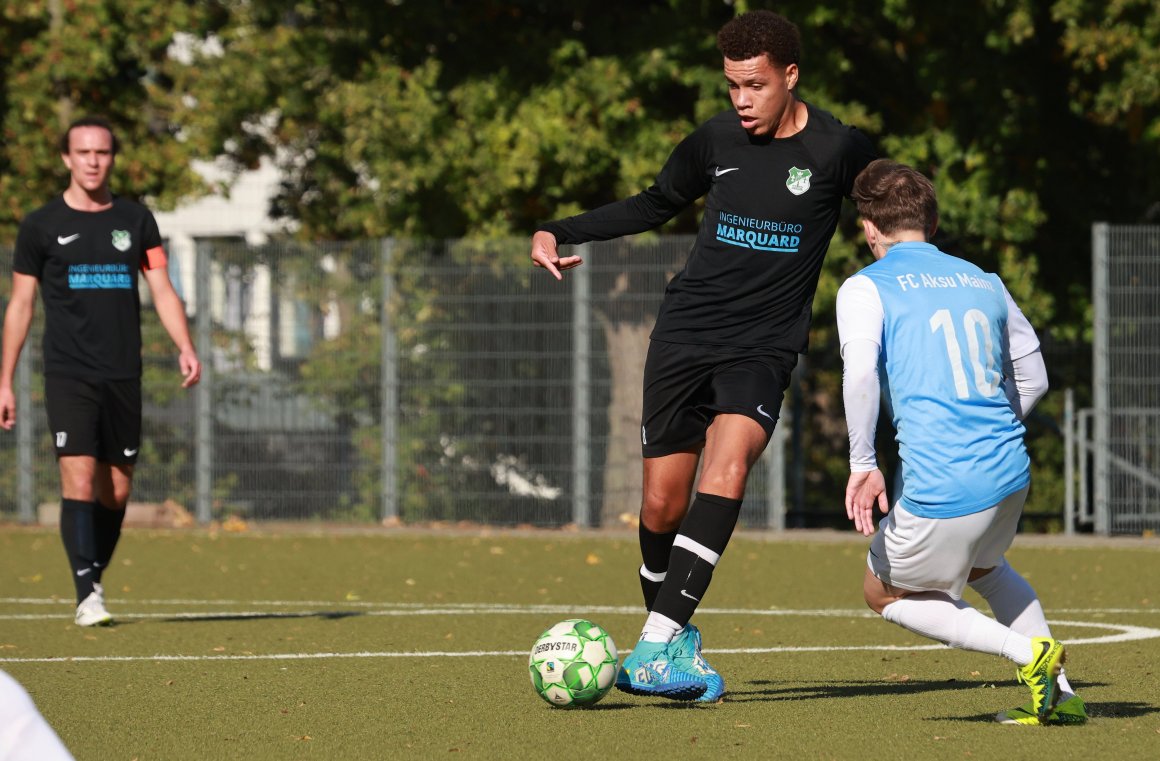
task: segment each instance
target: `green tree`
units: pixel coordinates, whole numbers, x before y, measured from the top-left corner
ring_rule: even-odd
[[[5,64],[0,69],[0,194],[6,213],[0,214],[0,240],[11,242],[24,215],[64,189],[68,178],[59,157],[58,138],[69,122],[85,114],[101,114],[113,122],[122,146],[112,182],[114,192],[127,197],[148,198],[161,207],[170,207],[180,198],[199,192],[203,185],[190,166],[193,145],[180,139],[181,128],[172,106],[179,94],[173,90],[174,75],[183,65],[170,55],[174,36],[180,32],[202,38],[210,22],[207,6],[197,2],[156,3],[149,0],[36,0],[4,4],[0,10],[0,46]]]

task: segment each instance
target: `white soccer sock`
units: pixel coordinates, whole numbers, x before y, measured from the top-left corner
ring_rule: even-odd
[[[1052,636],[1040,601],[1031,585],[1004,559],[1001,565],[995,567],[992,571],[968,584],[986,600],[998,622],[1029,638]],[[1062,693],[1069,695],[1074,693],[1065,675],[1061,672],[1058,682]]]
[[[997,621],[1028,637],[1052,637],[1040,602],[1031,585],[1004,560],[1002,564],[969,585],[987,601]]]
[[[909,595],[886,606],[881,613],[884,618],[913,632],[957,648],[999,655],[1021,664],[1029,663],[1033,657],[1030,638],[1015,632],[960,600],[955,600],[941,592],[923,592]]]
[[[683,627],[675,621],[655,611],[649,614],[642,630],[640,640],[659,643],[667,643],[672,641]]]

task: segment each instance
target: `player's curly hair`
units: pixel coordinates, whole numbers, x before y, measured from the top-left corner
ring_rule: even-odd
[[[784,67],[794,63],[800,65],[801,39],[797,26],[781,15],[767,10],[755,10],[738,15],[724,25],[717,34],[717,47],[728,60],[741,61],[757,57],[766,54],[774,65]]]
[[[922,230],[928,237],[933,234],[938,218],[938,203],[934,186],[928,178],[911,167],[888,159],[877,159],[866,166],[855,179],[851,194],[861,217],[870,221],[884,234],[888,235],[903,230]]]

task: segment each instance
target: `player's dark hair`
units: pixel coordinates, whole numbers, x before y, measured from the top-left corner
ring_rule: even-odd
[[[112,139],[112,155],[116,157],[119,147],[119,143],[111,124],[107,119],[97,116],[90,115],[74,120],[62,134],[59,143],[60,153],[63,155],[69,153],[70,147],[70,136],[73,129],[80,127],[97,127],[105,129],[109,132]]]
[[[877,159],[866,166],[855,179],[851,195],[861,216],[875,225],[883,234],[888,235],[903,230],[921,230],[928,237],[933,234],[938,217],[938,205],[936,193],[932,182],[918,171],[906,165],[887,159]]]
[[[717,47],[726,59],[740,61],[766,55],[774,65],[785,67],[791,64],[800,64],[801,40],[797,26],[781,15],[767,10],[755,10],[738,15],[724,25],[717,34]]]

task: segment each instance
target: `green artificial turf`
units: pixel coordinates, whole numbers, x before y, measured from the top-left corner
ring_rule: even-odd
[[[1160,758],[1160,542],[1082,542],[1020,537],[1008,557],[1038,590],[1056,636],[1067,641],[1122,635],[1126,640],[1070,646],[1067,671],[1094,718],[1081,727],[1008,727],[992,722],[995,712],[1027,702],[1026,688],[1014,684],[1014,665],[997,657],[937,647],[868,613],[860,599],[866,540],[846,535],[739,534],[728,549],[696,620],[704,633],[707,656],[727,680],[726,700],[716,705],[683,704],[611,692],[592,709],[556,710],[536,696],[527,673],[527,652],[541,631],[562,618],[584,617],[603,625],[625,653],[644,622],[636,573],[639,558],[634,535],[577,532],[291,531],[127,530],[105,582],[106,598],[118,625],[97,630],[74,627],[67,565],[55,531],[0,528],[0,666],[23,683],[77,759],[190,759],[585,758],[895,759]]]

